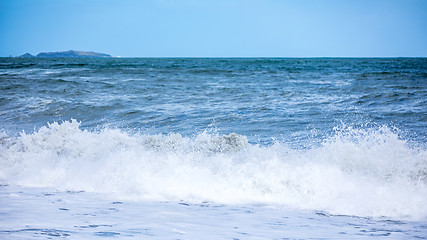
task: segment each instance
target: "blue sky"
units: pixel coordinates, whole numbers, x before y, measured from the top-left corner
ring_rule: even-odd
[[[108,53],[114,56],[133,57],[334,57],[346,57],[427,56],[427,0],[253,0],[81,0],[0,0],[0,56],[16,56],[28,52],[32,54],[50,51],[78,50]]]

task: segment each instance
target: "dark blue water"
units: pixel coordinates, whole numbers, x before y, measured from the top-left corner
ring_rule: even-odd
[[[218,58],[138,59],[35,59],[1,58],[0,63],[0,127],[10,134],[23,130],[30,132],[50,122],[74,119],[82,122],[81,127],[85,129],[95,129],[111,127],[146,133],[178,133],[188,136],[207,130],[226,134],[234,132],[248,137],[251,142],[269,143],[277,141],[304,145],[306,141],[313,142],[332,132],[336,126],[367,127],[387,126],[399,130],[399,134],[410,140],[420,143],[427,142],[427,58],[349,58],[282,59],[270,58]]]

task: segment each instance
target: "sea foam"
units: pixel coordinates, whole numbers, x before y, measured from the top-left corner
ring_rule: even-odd
[[[97,192],[111,194],[117,198],[131,200],[162,201],[210,202],[224,204],[266,204],[274,206],[324,211],[330,214],[418,219],[427,217],[427,153],[424,148],[411,146],[396,133],[387,127],[359,129],[348,128],[336,130],[333,136],[325,138],[320,146],[295,149],[281,143],[264,146],[249,143],[245,136],[235,134],[221,135],[204,132],[192,137],[184,137],[179,134],[158,135],[133,134],[117,129],[105,129],[98,131],[81,130],[79,121],[74,120],[67,122],[49,124],[30,134],[22,133],[15,138],[3,134],[0,139],[0,178],[4,183],[32,187],[51,187],[61,190]]]

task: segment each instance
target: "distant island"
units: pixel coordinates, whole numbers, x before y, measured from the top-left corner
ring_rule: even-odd
[[[26,53],[17,57],[24,58],[111,58],[112,56],[108,54],[92,52],[79,51],[69,50],[71,51],[53,52],[42,52],[38,54],[35,56],[28,53]]]

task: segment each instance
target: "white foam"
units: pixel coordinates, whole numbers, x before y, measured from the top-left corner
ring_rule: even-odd
[[[386,127],[375,129],[348,129],[337,131],[336,135],[325,140],[322,146],[303,150],[290,148],[284,144],[278,143],[271,146],[250,145],[244,136],[236,134],[224,135],[200,134],[192,138],[184,137],[178,134],[162,135],[130,134],[117,129],[107,129],[97,132],[80,130],[78,121],[50,124],[31,134],[22,133],[18,138],[2,136],[0,140],[0,178],[7,183],[25,186],[53,187],[62,190],[81,190],[113,194],[119,198],[140,200],[201,202],[205,201],[229,204],[262,203],[304,209],[314,209],[336,214],[364,216],[385,216],[399,218],[427,218],[427,154],[424,148],[411,147],[395,133]]]

